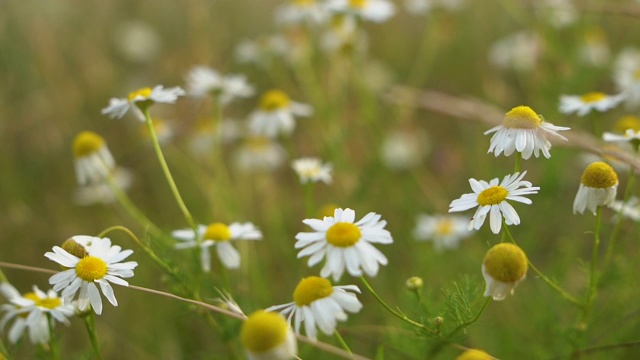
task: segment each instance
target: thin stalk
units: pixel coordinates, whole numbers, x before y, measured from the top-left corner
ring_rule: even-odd
[[[617,214],[616,221],[608,242],[604,260],[603,265],[606,267],[610,263],[613,252],[614,247],[621,228],[623,217],[623,211],[629,200],[631,192],[635,178],[635,173],[634,168],[630,166],[627,183],[625,189],[622,202],[621,207]]]
[[[520,172],[521,165],[522,159],[522,155],[520,152],[516,152],[515,165],[514,173],[515,172]]]
[[[94,315],[93,311],[91,310],[88,315],[82,317],[84,321],[88,333],[97,359],[102,360],[102,356],[99,347],[95,326]]]
[[[352,352],[351,350],[343,338],[337,330],[334,330],[334,335],[340,344],[347,352],[347,353],[352,354]]]
[[[57,360],[60,358],[59,355],[59,351],[58,344],[55,338],[53,328],[53,319],[51,315],[47,313],[47,322],[49,334],[49,350],[51,357],[52,360]]]
[[[0,283],[8,283],[8,280],[4,273],[3,273],[1,269],[0,270]]]
[[[594,233],[594,243],[591,262],[590,271],[589,285],[585,301],[582,317],[582,321],[586,321],[586,320],[590,314],[593,303],[594,302],[597,285],[598,278],[597,273],[597,266],[598,254],[600,243],[600,234],[602,210],[602,206],[598,206],[596,213],[596,223]]]

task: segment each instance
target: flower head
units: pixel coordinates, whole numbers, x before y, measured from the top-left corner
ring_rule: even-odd
[[[395,14],[395,5],[391,2],[387,0],[328,0],[327,5],[328,9],[333,12],[340,13],[352,14],[362,18],[362,19],[378,23],[386,21]]]
[[[287,158],[287,154],[284,148],[276,141],[264,136],[248,136],[242,143],[235,153],[234,158],[235,165],[242,171],[252,172],[264,170],[272,170],[281,166]]]
[[[454,360],[493,360],[494,358],[485,352],[481,350],[475,349],[467,349]]]
[[[98,183],[92,183],[77,187],[74,194],[74,202],[81,206],[87,206],[97,204],[110,204],[117,200],[117,196],[112,185],[105,181]],[[121,167],[116,167],[111,174],[113,181],[120,190],[126,191],[131,186],[133,177],[130,171]]]
[[[557,126],[544,121],[541,116],[537,114],[528,106],[519,106],[512,109],[506,114],[502,125],[497,126],[485,132],[484,134],[496,133],[491,137],[488,153],[493,152],[497,158],[503,151],[505,156],[509,156],[515,151],[521,153],[523,159],[529,159],[533,153],[538,158],[540,150],[546,158],[550,158],[549,150],[552,144],[548,141],[549,136],[558,139],[567,140],[566,138],[558,134],[557,131],[568,130],[570,128]]]
[[[263,94],[260,100],[259,108],[249,115],[249,128],[252,134],[257,135],[262,135],[273,138],[279,134],[290,135],[293,131],[295,127],[295,116],[310,116],[313,112],[311,106],[304,104],[292,101],[286,93],[280,90],[270,90]]]
[[[278,7],[275,12],[275,22],[286,25],[297,25],[302,24],[312,26],[322,24],[328,19],[329,14],[325,6],[320,1],[312,0],[290,0]]]
[[[640,222],[640,199],[634,196],[633,196],[625,202],[616,200],[607,206],[625,217],[630,219],[636,222]]]
[[[435,250],[439,252],[445,249],[454,249],[458,247],[460,240],[464,239],[472,234],[468,229],[468,220],[466,217],[453,215],[430,215],[420,214],[417,219],[417,224],[413,233],[415,238],[421,240],[432,241]]]
[[[598,206],[606,206],[612,204],[616,197],[618,182],[618,177],[616,172],[611,166],[604,162],[594,162],[587,166],[582,175],[579,189],[574,200],[573,208],[573,212],[583,214],[587,208],[595,215]]]
[[[297,345],[295,336],[289,325],[282,315],[272,312],[262,310],[258,310],[247,317],[242,326],[240,337],[248,360],[286,360],[295,357],[297,350]]]
[[[102,109],[101,114],[108,115],[112,118],[122,118],[132,108],[138,118],[143,121],[145,120],[143,112],[155,103],[167,103],[171,104],[175,103],[178,97],[185,94],[184,90],[178,87],[164,89],[163,85],[158,85],[152,89],[148,87],[139,89],[131,93],[125,98],[111,98],[108,106]]]
[[[332,177],[331,173],[332,169],[332,164],[328,163],[326,164],[322,164],[321,160],[316,158],[301,158],[294,160],[291,164],[294,170],[298,174],[301,183],[314,182],[321,181],[329,185],[332,181]]]
[[[637,143],[640,142],[640,120],[636,116],[628,115],[629,116],[624,116],[617,121],[614,126],[614,132],[604,132],[602,137],[604,141],[611,142],[633,142]]]
[[[346,321],[348,317],[346,312],[355,313],[360,311],[362,305],[353,292],[361,293],[356,285],[333,286],[328,279],[314,276],[310,276],[302,279],[297,286],[293,294],[294,302],[270,307],[265,311],[279,311],[288,318],[289,323],[294,318],[295,333],[300,334],[301,322],[305,322],[305,334],[312,339],[317,339],[317,332],[316,325],[325,335],[331,335],[334,331],[338,321]]]
[[[222,105],[226,105],[236,98],[240,97],[244,98],[252,96],[255,93],[253,87],[247,83],[245,76],[241,75],[229,75],[223,76],[216,71],[210,68],[202,66],[196,66],[187,74],[187,93],[194,98],[203,98],[208,95],[218,96]]]
[[[488,183],[482,180],[479,181],[472,178],[468,181],[474,193],[463,194],[459,199],[451,201],[449,212],[454,212],[465,211],[477,206],[478,208],[468,225],[468,230],[474,229],[478,230],[484,222],[487,214],[490,214],[490,226],[493,233],[498,234],[501,229],[503,215],[506,225],[519,225],[520,219],[516,211],[507,200],[510,200],[530,205],[532,201],[524,196],[538,193],[539,187],[533,187],[530,182],[522,180],[527,171],[505,176],[501,183],[498,183],[499,179],[495,178]]]
[[[96,284],[100,286],[103,294],[112,305],[117,306],[117,301],[110,283],[128,287],[128,282],[122,279],[134,276],[133,269],[138,265],[136,261],[121,262],[133,253],[132,249],[123,251],[119,245],[112,246],[111,239],[85,236],[75,236],[71,239],[84,247],[87,254],[83,257],[79,257],[58,246],[53,246],[53,252],[46,252],[44,256],[68,269],[49,277],[49,282],[53,287],[54,292],[62,290],[62,296],[67,301],[71,301],[79,291],[78,300],[78,309],[83,310],[87,309],[90,304],[98,316],[102,311],[102,300]]]
[[[486,284],[486,288],[484,294],[485,297],[492,296],[494,300],[504,300],[509,292],[512,294],[517,284],[525,278],[528,267],[528,263],[525,253],[516,245],[509,243],[501,243],[492,247],[486,254],[482,266],[482,271]]]
[[[607,95],[601,92],[591,92],[581,95],[561,95],[560,100],[560,113],[567,114],[575,113],[579,116],[585,116],[593,110],[604,112],[613,108],[623,101],[625,97],[623,93],[615,95]]]
[[[393,240],[390,233],[384,229],[386,221],[382,220],[380,215],[370,212],[359,221],[354,223],[356,213],[351,209],[343,209],[339,208],[334,211],[334,217],[326,217],[322,220],[316,219],[307,219],[302,222],[312,228],[315,232],[301,232],[296,235],[295,249],[299,249],[298,258],[309,256],[308,265],[313,267],[326,257],[326,261],[320,274],[323,278],[332,275],[334,280],[338,281],[346,269],[351,276],[361,276],[363,272],[370,276],[376,276],[380,265],[386,265],[389,260],[371,243],[391,244]]]
[[[183,249],[201,247],[201,262],[203,270],[208,273],[211,269],[211,262],[209,248],[215,246],[219,258],[226,268],[231,269],[236,269],[240,267],[240,253],[231,245],[230,241],[243,240],[262,240],[262,233],[251,222],[243,223],[234,222],[228,225],[221,223],[214,223],[207,225],[198,225],[197,234],[191,229],[174,230],[171,235],[182,242],[175,245],[176,249]]]
[[[75,160],[74,164],[78,185],[85,185],[93,183],[102,183],[113,170],[116,164],[114,159],[106,144],[105,140],[99,135],[90,131],[82,131],[74,138],[72,150]]]

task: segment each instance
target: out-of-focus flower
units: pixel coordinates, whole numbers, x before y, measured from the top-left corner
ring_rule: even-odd
[[[440,8],[449,11],[457,11],[462,9],[466,3],[466,0],[405,0],[404,3],[406,9],[410,14],[417,15],[422,15],[426,14],[431,11]]]
[[[286,93],[280,90],[269,90],[263,94],[260,100],[259,108],[249,115],[249,128],[252,134],[257,135],[262,135],[273,138],[279,134],[290,135],[293,131],[295,127],[295,116],[309,116],[313,113],[313,109],[309,105],[292,101]]]
[[[319,158],[298,158],[300,159],[293,160],[291,166],[299,177],[301,183],[313,182],[317,182],[321,181],[327,184],[331,184],[332,180],[331,172],[333,167],[331,163],[323,164]]]
[[[74,196],[74,202],[81,206],[87,206],[97,204],[109,204],[114,202],[118,199],[111,185],[108,182],[104,181],[99,183],[92,183],[78,187],[75,191]],[[120,190],[125,191],[129,189],[131,185],[133,176],[129,170],[121,167],[116,167],[111,174],[113,182]]]
[[[188,136],[187,140],[189,149],[192,154],[197,157],[206,157],[211,156],[212,152],[215,148],[232,142],[240,137],[241,133],[241,128],[237,120],[230,119],[226,119],[220,123],[215,123],[209,118],[202,118],[196,121],[194,128]]]
[[[106,144],[105,140],[99,135],[90,131],[82,131],[74,139],[73,144],[74,164],[77,181],[79,185],[99,184],[104,182],[104,181],[114,169],[116,165],[113,157]]]
[[[615,124],[614,127],[614,132],[603,132],[603,140],[609,142],[629,142],[633,143],[637,145],[640,143],[640,119],[631,115],[621,117]]]
[[[268,67],[275,58],[284,58],[289,54],[293,53],[293,49],[291,44],[287,38],[279,34],[274,35],[264,35],[255,40],[244,39],[239,42],[235,49],[235,56],[240,63],[248,63],[264,67]]]
[[[523,72],[527,72],[534,69],[542,50],[542,41],[536,33],[521,31],[503,38],[495,42],[491,47],[489,51],[489,60],[495,67],[505,70],[513,70]]]
[[[170,121],[156,117],[152,117],[152,125],[155,133],[160,144],[166,144],[174,137],[175,133],[173,126]],[[150,139],[151,137],[148,126],[145,124],[140,124],[140,132],[146,139]]]
[[[171,104],[175,103],[178,97],[185,94],[184,90],[179,87],[167,88],[166,90],[161,84],[152,88],[145,87],[130,93],[127,98],[111,98],[108,106],[102,109],[101,113],[112,118],[121,118],[131,109],[141,121],[145,120],[143,111],[155,103],[166,103]]]
[[[487,353],[481,350],[475,349],[467,349],[454,360],[494,360],[494,357],[491,356]]]
[[[140,20],[122,22],[114,27],[115,31],[113,40],[115,47],[120,53],[125,58],[129,61],[137,63],[149,63],[155,60],[158,56],[162,48],[162,39],[155,28],[149,24]]]
[[[418,240],[429,241],[433,242],[434,249],[439,252],[445,249],[456,249],[462,239],[468,237],[473,233],[468,230],[468,218],[463,216],[447,215],[430,215],[420,214],[417,218],[417,223],[413,233],[414,237]]]
[[[366,20],[379,23],[387,20],[395,14],[395,5],[391,2],[387,0],[327,0],[326,5],[330,11],[341,14],[352,14]]]
[[[404,170],[412,168],[421,164],[430,149],[430,145],[428,137],[426,133],[418,129],[400,129],[389,132],[384,138],[380,152],[383,163],[389,168],[393,170]]]
[[[261,171],[271,171],[281,166],[287,158],[287,154],[284,148],[277,142],[267,137],[261,136],[248,136],[236,151],[234,155],[234,162],[239,170],[248,172]]]
[[[200,99],[206,96],[211,95],[218,97],[222,105],[226,105],[236,98],[246,98],[251,96],[255,93],[253,87],[249,85],[244,75],[222,75],[213,69],[202,66],[196,66],[190,70],[187,76],[187,94],[195,98]]]
[[[573,208],[573,212],[583,214],[587,209],[595,215],[598,206],[607,206],[613,203],[616,196],[618,184],[618,176],[611,166],[603,162],[595,162],[586,167],[582,175],[579,189],[574,200]]]
[[[607,206],[617,212],[621,213],[624,217],[628,218],[636,222],[640,222],[640,199],[634,196],[625,202],[621,200],[616,200]]]
[[[537,7],[540,11],[540,17],[552,26],[556,28],[562,28],[573,24],[578,18],[578,12],[570,0],[545,0],[537,3]]]
[[[602,67],[608,64],[611,58],[611,53],[607,39],[602,29],[596,27],[587,30],[584,37],[584,41],[580,46],[578,50],[578,55],[581,62],[590,66],[598,67]]]
[[[508,243],[501,243],[494,246],[486,253],[482,266],[482,271],[486,284],[484,295],[486,297],[492,296],[495,301],[504,300],[509,292],[512,294],[517,284],[525,278],[528,268],[528,262],[524,251],[514,244]]]
[[[585,116],[593,110],[604,112],[615,107],[624,100],[626,95],[622,93],[614,95],[607,95],[601,92],[591,92],[581,95],[560,95],[560,104],[559,109],[561,113],[566,114],[576,113],[579,116]]]
[[[240,336],[242,344],[245,349],[245,354],[248,360],[286,360],[294,358],[297,352],[297,344],[295,336],[290,326],[281,314],[259,310],[248,316],[243,323]]]
[[[640,102],[640,49],[631,47],[627,47],[619,53],[614,63],[613,70],[613,79],[618,90],[626,94],[626,104],[634,109]]]
[[[275,11],[275,22],[285,25],[299,25],[316,26],[324,23],[330,14],[322,1],[310,0],[288,0],[285,4],[281,4]]]
[[[363,54],[367,51],[369,42],[366,33],[358,30],[357,22],[355,18],[346,14],[337,13],[332,15],[329,21],[329,25],[324,31],[321,37],[321,46],[322,50],[330,54]]]

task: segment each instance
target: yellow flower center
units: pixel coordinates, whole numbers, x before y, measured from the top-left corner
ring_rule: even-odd
[[[453,222],[449,219],[440,219],[437,223],[435,231],[437,235],[448,235],[452,233],[453,229]]]
[[[583,102],[588,103],[593,103],[598,102],[606,98],[606,94],[605,94],[601,92],[590,92],[585,94],[580,97]]]
[[[61,248],[68,252],[69,253],[81,259],[87,256],[88,254],[84,246],[78,243],[72,239],[68,239],[62,244]]]
[[[298,6],[309,6],[313,4],[314,4],[314,0],[293,0],[293,3]]]
[[[102,279],[107,273],[107,265],[105,261],[97,257],[93,256],[86,256],[79,261],[75,268],[76,273],[78,277],[86,281],[91,282],[98,279]]]
[[[152,91],[152,89],[148,87],[146,87],[129,93],[128,97],[128,101],[131,102],[137,97],[139,96],[146,100],[151,95]]]
[[[270,90],[263,95],[260,101],[260,108],[266,111],[274,111],[288,107],[290,103],[290,100],[287,94],[280,90]]]
[[[77,135],[74,139],[73,144],[73,153],[76,158],[82,157],[97,153],[100,149],[104,147],[105,141],[101,136],[93,132],[89,131],[83,131]]]
[[[302,279],[299,283],[294,291],[293,296],[295,304],[300,307],[304,306],[308,306],[315,301],[329,296],[333,293],[333,288],[330,281],[324,278],[315,276],[311,276]]]
[[[473,349],[468,349],[457,357],[456,358],[455,360],[490,360],[495,359],[485,352],[481,350]]]
[[[288,329],[288,325],[285,319],[277,313],[271,312],[266,312],[263,310],[258,310],[250,315],[243,323],[241,333],[241,341],[244,347],[252,352],[259,353],[267,351],[281,344],[285,341]]]
[[[486,254],[483,263],[488,274],[495,280],[508,283],[517,281],[523,278],[527,272],[528,266],[526,255],[518,246],[510,243],[501,243],[492,247]]]
[[[635,80],[640,80],[640,69],[639,69],[635,71],[634,70],[633,76]]]
[[[62,302],[60,298],[51,298],[47,297],[43,299],[39,298],[34,292],[30,292],[25,294],[22,296],[30,300],[34,301],[35,305],[39,307],[43,307],[49,309],[54,309],[62,305]]]
[[[626,132],[626,130],[631,129],[635,132],[640,131],[640,120],[638,117],[631,115],[621,117],[615,124],[614,127],[614,131],[618,133],[622,133],[622,134]]]
[[[517,106],[507,112],[503,121],[503,126],[507,128],[528,129],[534,129],[539,127],[543,121],[541,117],[533,111],[530,107],[526,106]]]
[[[362,9],[366,6],[367,0],[349,0],[349,5],[351,8],[358,9]]]
[[[611,166],[604,162],[594,162],[587,166],[582,175],[581,179],[581,183],[586,186],[592,188],[603,189],[612,187],[618,184],[618,176]]]
[[[326,234],[326,238],[328,243],[334,246],[341,247],[348,247],[352,246],[360,240],[361,236],[361,232],[359,228],[352,223],[342,222],[337,222],[329,228]]]
[[[228,226],[222,223],[211,223],[207,228],[204,235],[204,240],[212,240],[221,242],[230,240],[232,236]]]
[[[477,200],[478,204],[482,206],[491,205],[496,205],[505,200],[509,193],[504,187],[500,186],[494,186],[484,190],[478,195]]]

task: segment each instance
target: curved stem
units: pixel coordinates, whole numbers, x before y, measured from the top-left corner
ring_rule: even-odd
[[[352,352],[351,350],[345,341],[337,330],[334,330],[334,335],[342,347],[350,354],[352,354]]]

